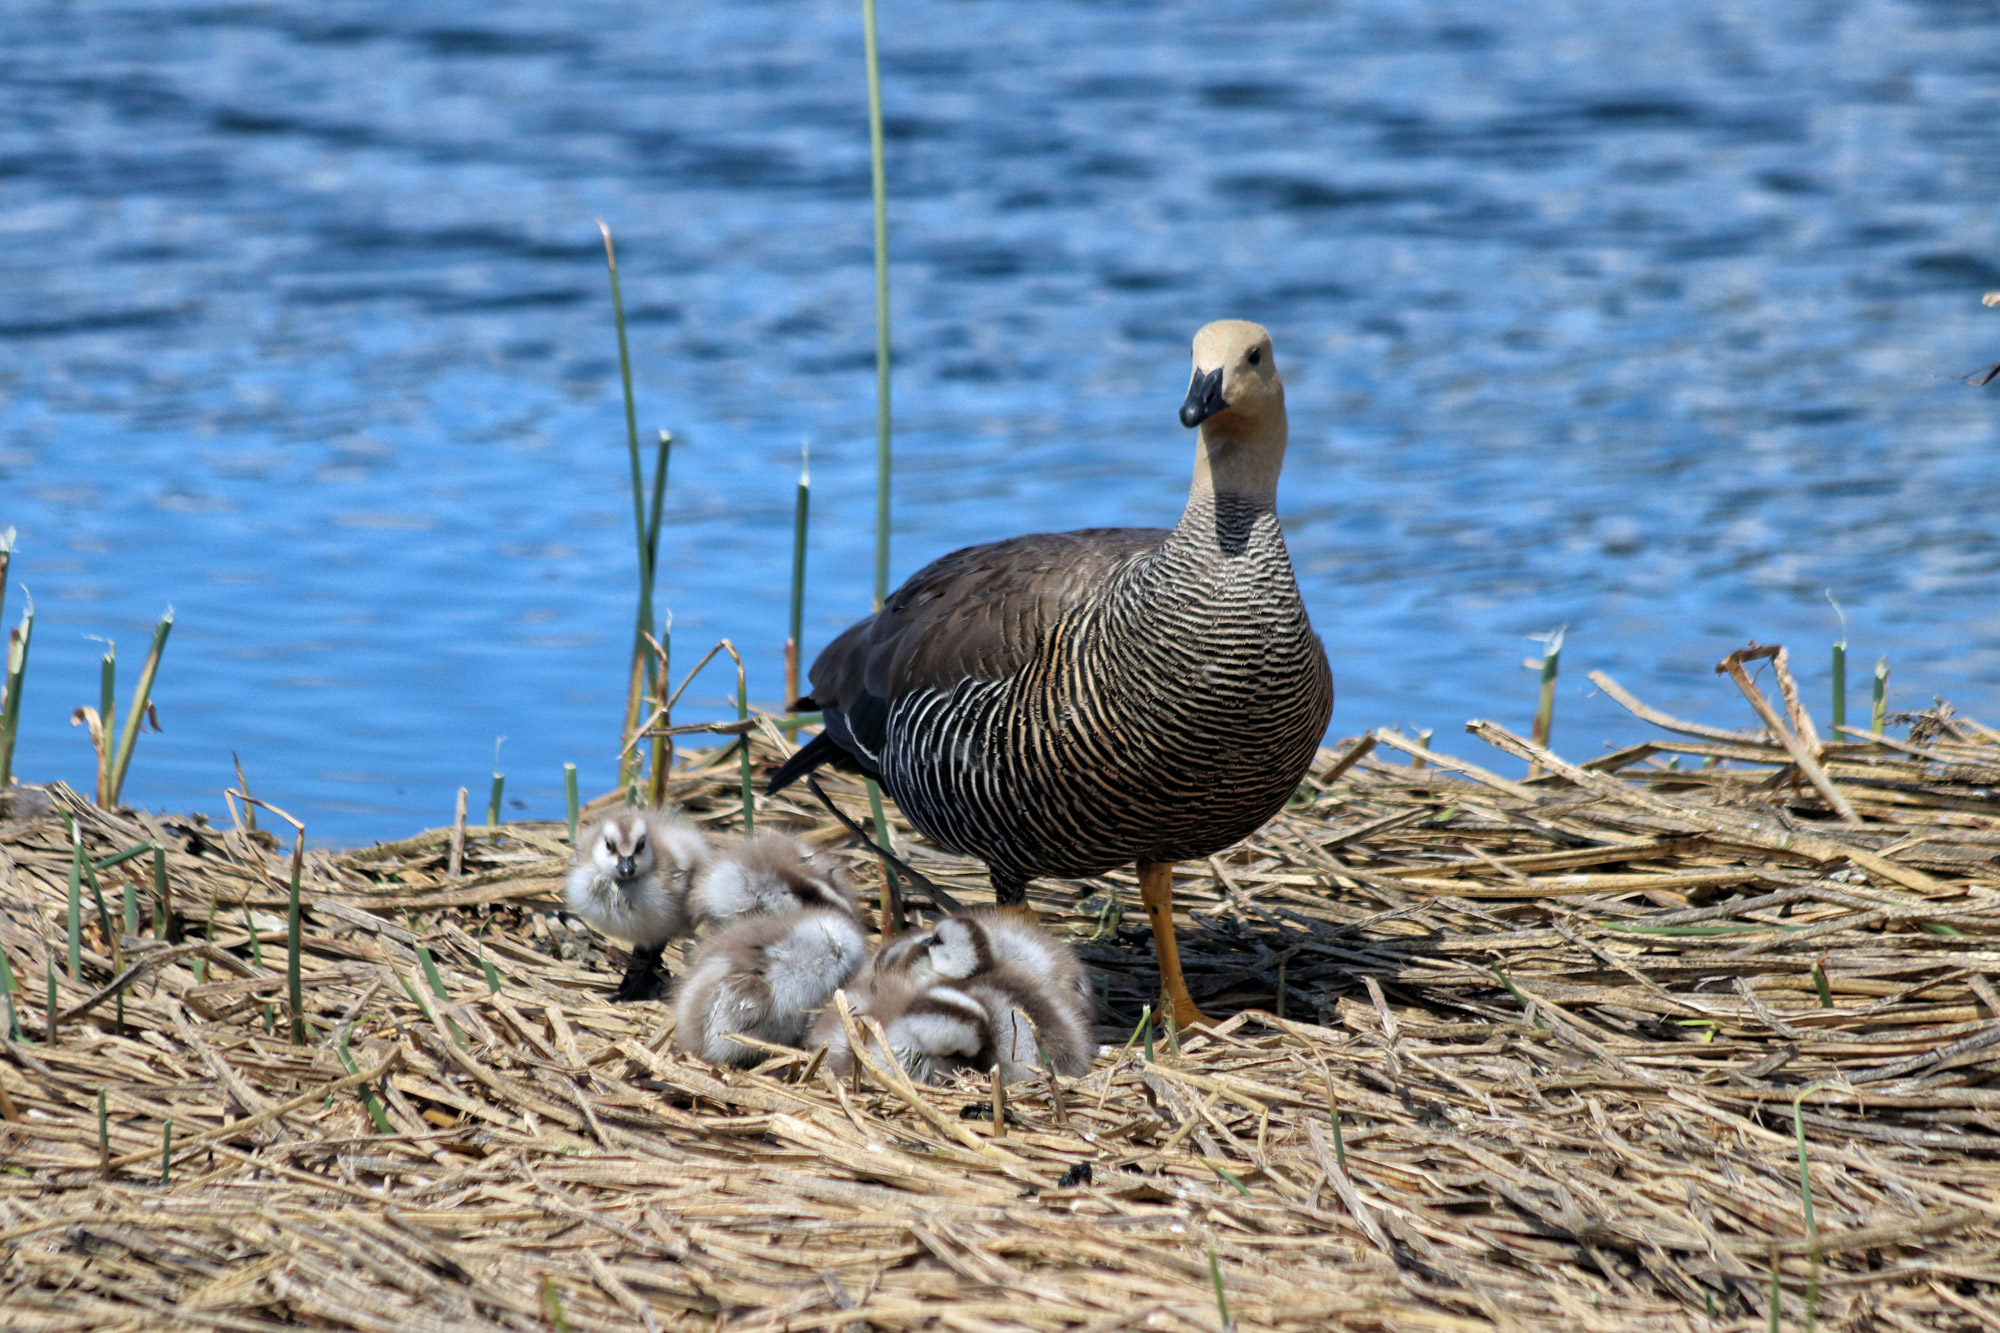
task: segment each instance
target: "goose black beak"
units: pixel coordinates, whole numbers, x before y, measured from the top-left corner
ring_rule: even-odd
[[[1223,369],[1219,367],[1206,373],[1197,371],[1193,374],[1186,399],[1179,411],[1179,418],[1184,427],[1192,428],[1228,407],[1221,394]]]
[[[619,857],[616,863],[615,876],[621,880],[629,880],[636,877],[636,862],[634,857]]]

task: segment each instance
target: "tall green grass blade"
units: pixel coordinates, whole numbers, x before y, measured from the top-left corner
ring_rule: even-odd
[[[155,896],[155,928],[156,938],[164,940],[167,936],[170,899],[165,849],[154,846],[153,873]]]
[[[16,548],[17,530],[10,526],[0,532],[0,621],[4,621],[4,610],[7,579],[13,553]]]
[[[564,763],[564,777],[568,838],[568,845],[575,846],[578,838],[580,806],[577,769],[575,763]]]
[[[1840,621],[1841,633],[1831,650],[1831,718],[1834,736],[1838,738],[1841,728],[1845,726],[1847,693],[1846,674],[1847,629],[1844,611],[1828,589],[1825,595]]]
[[[491,994],[499,994],[502,988],[500,977],[496,968],[490,959],[482,951],[479,960]]]
[[[147,853],[158,850],[158,844],[150,840],[96,859],[92,863],[95,869],[100,872],[122,865]]]
[[[746,836],[755,833],[755,786],[748,734],[739,738],[740,750],[741,793],[743,809],[743,825]],[[737,702],[740,721],[748,721],[747,680],[744,663],[731,641],[725,638],[718,645],[735,663],[737,675]]]
[[[99,1088],[97,1096],[97,1124],[101,1174],[108,1179],[110,1175],[109,1153],[107,1095],[105,1089]]]
[[[52,1048],[57,1042],[59,996],[57,975],[59,966],[52,952],[46,958],[46,1002],[45,1019],[47,1044]]]
[[[172,1136],[173,1120],[171,1114],[164,1119],[162,1129],[160,1178],[159,1183],[163,1186],[170,1185],[170,1167],[172,1151]]]
[[[232,751],[232,760],[238,783],[237,789],[244,794],[246,801],[244,822],[246,829],[254,832],[257,828],[256,806],[248,801],[252,795],[240,759],[236,753]]]
[[[303,827],[299,826],[295,836],[295,847],[289,880],[287,974],[291,1027],[291,1039],[294,1044],[306,1044],[306,1029],[303,1006],[301,961],[302,943],[301,883],[303,844]]]
[[[70,834],[73,841],[71,864],[68,877],[66,931],[68,952],[69,974],[72,981],[81,981],[81,892],[85,855],[73,819],[69,819]]]
[[[264,965],[261,944],[249,903],[245,901],[241,905],[249,938],[249,944],[253,964],[261,971]]]
[[[107,950],[111,952],[115,962],[119,952],[118,940],[96,870],[87,856],[83,862],[84,875],[91,891],[92,900],[98,916],[100,928],[104,936]]]
[[[1241,1178],[1204,1156],[1200,1159],[1211,1171],[1238,1191],[1243,1196],[1250,1197],[1252,1193],[1251,1189]]]
[[[889,857],[894,855],[894,848],[886,818],[879,784],[872,778],[866,780],[872,820],[878,847],[884,854],[880,859],[884,879],[880,903],[885,935],[902,933],[904,926],[898,875]]]
[[[116,713],[115,679],[116,669],[115,641],[106,640],[106,650],[100,662],[100,705],[99,710],[100,728],[97,748],[98,766],[96,780],[96,799],[101,807],[105,804],[112,774],[112,754],[111,739],[116,733],[115,721]]]
[[[7,1028],[9,1039],[17,1042],[22,1040],[22,1033],[14,1000],[14,996],[18,988],[11,965],[4,951],[0,951],[0,995],[4,995]]]
[[[1890,669],[1887,657],[1881,657],[1874,670],[1871,715],[1871,732],[1878,737],[1883,734],[1887,713],[1886,695]]]
[[[1550,738],[1559,667],[1559,660],[1567,625],[1553,631],[1545,637],[1546,648],[1540,667],[1540,680],[1537,706],[1532,729],[1532,739],[1537,746],[1547,748]],[[1533,778],[1541,775],[1540,765],[1530,764],[1528,777]]]
[[[19,625],[9,633],[4,687],[0,689],[0,790],[4,790],[11,781],[11,767],[18,733],[21,701],[34,621],[34,608],[31,595]]]
[[[505,775],[500,769],[500,749],[506,737],[496,738],[494,767],[490,792],[487,825],[496,828],[501,822],[501,808],[504,791]]]
[[[863,6],[872,185],[875,294],[876,305],[877,415],[877,472],[874,607],[879,611],[885,603],[888,585],[891,460],[891,356],[885,156],[875,0],[862,0]]]
[[[376,1098],[372,1087],[364,1083],[360,1089],[362,1099],[372,1121],[380,1132],[386,1135],[394,1135],[397,1131]],[[350,1075],[358,1075],[361,1071],[350,1050],[351,1025],[342,1028],[336,1050],[341,1063]]]
[[[785,651],[785,708],[788,715],[787,730],[795,735],[798,724],[793,708],[801,693],[800,676],[802,653],[802,617],[810,502],[809,445],[802,441],[800,474],[795,499],[788,635]]]
[[[1221,1325],[1225,1333],[1230,1333],[1234,1326],[1229,1314],[1224,1286],[1219,1266],[1219,1260],[1213,1245],[1208,1245],[1207,1252],[1209,1267]]]
[[[441,1000],[449,1001],[449,994],[443,983],[432,953],[428,946],[418,942],[414,947],[427,981],[436,997]]]
[[[559,1290],[556,1286],[553,1279],[545,1276],[542,1281],[540,1291],[544,1317],[554,1333],[569,1333],[570,1327],[565,1315]]]
[[[628,743],[638,725],[645,680],[644,658],[645,636],[651,632],[651,578],[643,470],[639,446],[629,347],[615,248],[607,223],[597,222],[604,242],[618,348],[628,448],[640,590],[633,642],[623,738]],[[623,750],[621,785],[631,786],[640,758],[633,750]]]
[[[166,642],[174,623],[174,610],[170,605],[157,624],[147,658],[143,666],[125,722],[112,765],[107,804],[115,807],[119,802],[142,720],[148,715],[151,706],[150,697]]]
[[[1140,1026],[1143,1032],[1143,1050],[1146,1063],[1155,1063],[1155,1051],[1153,1013],[1151,1006],[1146,1006],[1142,1011]]]

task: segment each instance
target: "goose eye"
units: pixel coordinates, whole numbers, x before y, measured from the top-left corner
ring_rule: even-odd
[[[1260,364],[1261,358],[1261,348],[1253,348],[1248,354],[1248,363],[1254,366]]]

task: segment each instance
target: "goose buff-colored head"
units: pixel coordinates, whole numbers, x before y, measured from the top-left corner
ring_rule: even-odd
[[[1277,479],[1282,466],[1288,435],[1283,383],[1278,374],[1270,334],[1257,323],[1224,319],[1204,326],[1194,338],[1192,374],[1187,396],[1178,414],[1182,425],[1200,429],[1196,463],[1195,490],[1239,495],[1266,505],[1274,504]]]

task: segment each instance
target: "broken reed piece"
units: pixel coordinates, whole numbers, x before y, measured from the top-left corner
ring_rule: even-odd
[[[1715,669],[1718,674],[1729,674],[1769,730],[1791,757],[1801,774],[1824,796],[1842,821],[1853,826],[1864,823],[1847,798],[1838,790],[1817,760],[1818,738],[1800,702],[1785,660],[1785,650],[1779,645],[1755,646],[1728,655]],[[1781,719],[1744,669],[1744,662],[1769,659],[1791,714],[1792,726]]]
[[[1539,668],[1540,678],[1537,704],[1530,738],[1537,746],[1548,748],[1551,733],[1559,660],[1567,626],[1561,626],[1544,637],[1545,653],[1538,665],[1531,659],[1523,664],[1532,669]],[[1531,763],[1527,775],[1530,781],[1542,776],[1539,766]]]
[[[463,873],[469,792],[468,788],[462,787],[457,790],[453,828],[449,844],[447,874],[452,877],[460,877]]]

